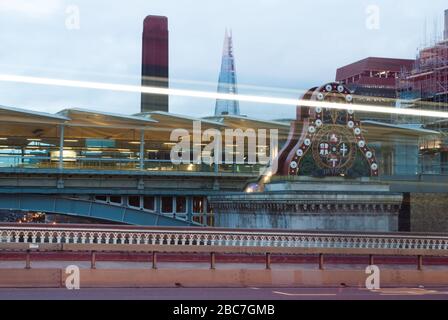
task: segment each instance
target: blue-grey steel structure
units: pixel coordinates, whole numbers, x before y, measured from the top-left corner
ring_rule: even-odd
[[[107,201],[85,200],[68,196],[54,195],[18,194],[12,196],[3,194],[0,194],[0,209],[7,210],[26,211],[40,211],[48,213],[61,214],[70,216],[97,219],[110,222],[134,225],[151,226],[198,226],[201,225],[192,221],[190,216],[186,219],[181,219],[171,216],[164,215],[155,211],[151,212],[141,209],[129,206],[126,202],[114,205]]]

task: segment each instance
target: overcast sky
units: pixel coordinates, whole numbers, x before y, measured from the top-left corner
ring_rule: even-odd
[[[141,61],[141,36],[145,15],[168,15],[170,34],[170,67],[171,87],[177,87],[216,91],[225,27],[233,28],[237,73],[241,93],[271,95],[297,98],[302,90],[334,80],[336,68],[369,56],[401,58],[413,58],[425,40],[431,40],[431,34],[442,33],[443,10],[448,8],[446,0],[419,1],[415,0],[224,0],[129,0],[125,1],[87,0],[0,0],[0,73],[138,85],[140,84]],[[62,88],[0,82],[0,105],[18,107],[48,112],[56,112],[69,107],[76,107],[130,114],[140,112],[140,94]],[[174,97],[170,101],[170,112],[200,116],[212,115],[215,101]],[[267,119],[294,117],[294,108],[241,103],[241,113]],[[73,11],[66,12],[71,4],[78,7],[80,15],[80,29],[70,30],[65,24]],[[372,5],[379,9],[379,28],[367,28],[366,23],[371,26],[372,12],[367,9]]]

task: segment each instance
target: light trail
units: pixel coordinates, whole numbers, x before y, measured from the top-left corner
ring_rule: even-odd
[[[227,100],[232,100],[244,102],[291,106],[302,106],[314,108],[325,108],[389,114],[443,118],[448,119],[448,112],[435,111],[418,109],[388,107],[371,105],[340,103],[336,103],[321,101],[315,101],[296,99],[272,97],[235,94],[226,94],[213,92],[179,89],[151,87],[106,83],[70,80],[34,77],[4,74],[0,74],[0,81],[7,82],[64,87],[88,89],[112,91],[136,93],[143,93],[184,97]]]

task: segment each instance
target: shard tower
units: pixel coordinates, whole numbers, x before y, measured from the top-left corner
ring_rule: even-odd
[[[233,48],[232,33],[226,30],[225,35],[224,46],[222,60],[222,64],[219,79],[218,89],[218,93],[227,94],[238,94],[236,72]],[[234,100],[222,100],[218,99],[216,102],[215,112],[215,116],[226,115],[240,115],[239,102]]]
[[[168,18],[161,16],[149,16],[144,20],[142,63],[142,86],[156,87],[166,89],[169,87],[169,41]],[[168,112],[168,107],[169,99],[168,95],[162,95],[142,93],[141,98],[141,112],[162,111]]]

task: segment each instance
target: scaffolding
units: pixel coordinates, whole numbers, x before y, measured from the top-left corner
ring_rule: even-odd
[[[397,92],[399,107],[406,108],[414,108],[448,112],[448,40],[446,39],[431,46],[420,50],[412,70],[402,70],[397,79]],[[434,119],[407,119],[402,118],[400,122],[419,122],[423,125],[434,121]]]

